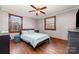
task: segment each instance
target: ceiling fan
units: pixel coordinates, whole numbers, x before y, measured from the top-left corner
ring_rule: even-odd
[[[43,10],[47,8],[48,7],[40,7],[42,8],[38,7],[33,6],[35,5],[29,5],[33,8],[35,9],[28,12],[36,12],[36,15],[40,14],[38,13],[46,14]]]

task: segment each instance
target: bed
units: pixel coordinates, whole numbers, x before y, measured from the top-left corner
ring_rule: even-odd
[[[32,45],[33,48],[37,47],[37,45],[41,44],[41,42],[49,41],[49,36],[46,34],[42,33],[38,33],[36,32],[32,29],[23,29],[21,32],[21,39],[26,42]]]

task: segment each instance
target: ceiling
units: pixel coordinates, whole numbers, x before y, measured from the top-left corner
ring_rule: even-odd
[[[79,9],[79,5],[40,5],[40,7],[46,6],[48,8],[44,10],[46,12],[45,16],[44,14],[39,14],[37,17],[36,14],[32,12],[30,13],[27,11],[32,10],[33,10],[32,6],[31,8],[30,5],[1,5],[0,7],[2,8],[0,9],[9,13],[15,14],[28,17],[34,19],[41,19],[45,17],[47,17],[53,15],[54,15],[65,12],[70,10]]]

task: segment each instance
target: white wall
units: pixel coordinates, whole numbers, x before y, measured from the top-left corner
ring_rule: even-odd
[[[2,20],[1,15],[1,9],[0,12],[0,32],[2,27],[2,25],[1,27],[2,22],[1,18]]]
[[[30,29],[35,28],[35,20],[25,17],[23,17],[23,29],[27,29],[32,28]]]
[[[1,21],[2,24],[2,30],[0,31],[7,31],[8,33],[8,13],[4,12],[1,12],[1,14],[2,20],[1,18],[2,22]]]
[[[39,25],[40,25],[38,20],[35,20],[35,30],[39,30]]]
[[[48,35],[54,37],[66,40],[69,38],[67,38],[68,34],[68,29],[71,28],[75,28],[76,22],[76,12],[77,10],[73,11],[66,12],[62,14],[56,15],[56,31],[51,30],[53,31],[48,30],[44,30],[44,19],[42,20],[38,20],[39,22],[38,21],[39,25],[38,27],[40,28],[38,28],[40,31],[41,32],[47,33]]]
[[[7,13],[0,11],[0,32],[3,32],[8,30],[8,16],[7,18],[8,14]]]
[[[8,32],[8,13],[3,11],[0,11],[0,32],[4,32],[4,31]],[[31,28],[35,28],[35,20],[28,18],[23,16],[23,29]],[[12,39],[14,35],[19,33],[10,33]]]

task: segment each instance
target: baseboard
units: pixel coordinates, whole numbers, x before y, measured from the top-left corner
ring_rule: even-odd
[[[67,40],[56,37],[50,37],[50,38],[59,40],[66,41],[67,41]]]

